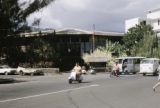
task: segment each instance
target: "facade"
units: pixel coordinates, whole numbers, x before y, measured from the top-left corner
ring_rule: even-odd
[[[68,70],[72,67],[74,66],[75,62],[83,63],[84,62],[82,58],[83,54],[86,53],[90,53],[94,51],[97,47],[101,46],[105,46],[107,41],[108,40],[112,42],[121,42],[122,38],[124,34],[123,33],[111,32],[92,31],[82,30],[81,29],[69,28],[70,29],[65,29],[49,30],[37,32],[25,33],[20,34],[20,38],[16,39],[15,42],[18,45],[16,46],[21,46],[21,48],[24,52],[31,43],[32,45],[33,39],[39,38],[47,40],[55,49],[60,55],[59,59],[58,63],[58,67],[63,68],[67,68],[63,70]]]
[[[155,9],[147,12],[147,21],[150,25],[151,23],[151,27],[152,26],[154,31],[157,32],[160,36],[160,7],[159,9]]]
[[[63,49],[63,51],[66,50],[66,52],[70,52],[75,49],[78,49],[78,54],[79,56],[83,56],[84,53],[90,53],[95,49],[100,46],[105,46],[107,41],[108,40],[112,42],[121,42],[122,36],[123,38],[124,33],[112,32],[108,32],[94,31],[90,31],[78,29],[69,28],[71,29],[64,29],[52,30],[37,32],[26,33],[20,34],[22,36],[19,36],[27,39],[25,40],[29,40],[33,38],[45,38],[50,40],[52,42],[50,43],[55,43],[58,48],[60,46],[67,47]],[[26,42],[22,42],[21,44],[25,43]]]
[[[153,28],[153,29],[157,34],[157,36],[160,36],[160,7],[159,9],[155,9],[147,11],[145,18],[139,18],[141,17],[137,18],[129,19],[125,21],[125,32],[127,32],[129,28],[133,27],[137,24],[141,24],[139,23],[144,22],[147,24],[150,24]]]

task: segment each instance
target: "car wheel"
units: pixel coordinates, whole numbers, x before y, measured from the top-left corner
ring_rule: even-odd
[[[4,72],[5,75],[9,75],[8,74],[7,70],[6,72]]]
[[[32,76],[34,76],[34,73],[29,74]]]
[[[152,76],[158,76],[158,73],[156,72],[152,74],[154,75]]]
[[[22,75],[24,75],[23,71],[20,71],[20,75],[24,76]]]
[[[136,72],[133,72],[133,74],[136,74]]]
[[[143,73],[143,76],[146,76],[146,73]]]
[[[83,82],[81,81],[83,80],[79,80],[79,83]]]
[[[126,75],[130,74],[128,72],[128,70],[125,70],[124,74]]]
[[[72,84],[72,79],[69,79],[69,84]]]

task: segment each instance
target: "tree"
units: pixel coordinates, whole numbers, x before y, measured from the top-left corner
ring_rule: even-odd
[[[29,29],[29,28],[27,24],[26,18],[33,13],[48,5],[53,1],[56,1],[54,0],[0,0],[0,45],[4,41],[6,37],[10,35],[11,36],[16,36],[15,34],[19,33],[20,32],[25,32],[23,31]]]
[[[27,20],[26,20],[28,16],[29,16],[33,13],[36,12],[50,4],[52,1],[56,1],[54,0],[0,0],[0,56],[3,56],[6,51],[5,55],[7,59],[8,62],[14,60],[12,61],[16,61],[18,60],[21,54],[21,53],[19,49],[15,44],[16,43],[12,43],[12,39],[13,39],[18,36],[20,35],[17,35],[21,32],[25,32],[26,30],[30,30],[30,28],[28,25]],[[40,19],[36,19],[39,20],[34,22],[37,22],[33,24],[39,24]],[[11,43],[13,44],[10,46],[6,44]],[[2,49],[4,49],[5,46],[5,51]],[[16,55],[19,54],[20,54],[20,55]],[[15,55],[17,56],[14,56]]]
[[[154,33],[151,26],[149,25],[144,24],[146,23],[140,23],[140,24],[135,26],[135,27],[130,28],[126,34],[125,34],[123,38],[124,46],[126,47],[126,51],[127,55],[132,55],[132,52],[135,48],[136,47],[138,46],[139,42],[143,39],[146,34],[150,34],[152,35]]]
[[[146,34],[143,39],[139,42],[138,46],[135,48],[134,52],[137,52],[133,55],[137,56],[135,55],[139,56],[150,57],[158,57],[159,59],[160,55],[160,49],[159,45],[160,45],[158,38],[156,35],[157,34],[152,35],[150,34]]]

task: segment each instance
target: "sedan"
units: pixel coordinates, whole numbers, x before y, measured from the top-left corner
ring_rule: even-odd
[[[17,71],[20,75],[30,74],[31,76],[37,74],[42,75],[43,74],[42,70],[33,68],[26,68],[18,66]]]
[[[16,68],[12,68],[7,65],[1,65],[0,68],[0,74],[6,74],[4,75],[12,74],[16,74]]]

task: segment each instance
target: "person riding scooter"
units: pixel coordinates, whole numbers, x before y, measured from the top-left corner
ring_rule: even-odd
[[[79,63],[76,63],[73,69],[72,70],[70,75],[68,79],[69,79],[69,83],[72,83],[72,81],[77,81],[81,83],[82,79],[82,78],[81,65],[80,67]]]
[[[79,63],[76,63],[73,69],[73,70],[76,74],[77,79],[82,73],[81,70],[81,65],[80,67]]]
[[[118,62],[115,62],[112,67],[112,70],[111,75],[114,75],[118,77],[119,75],[119,69]]]

